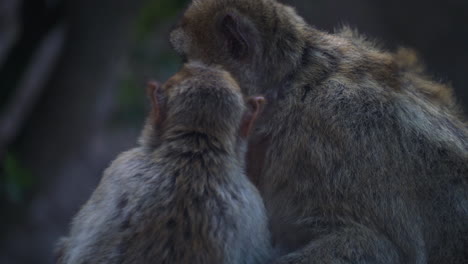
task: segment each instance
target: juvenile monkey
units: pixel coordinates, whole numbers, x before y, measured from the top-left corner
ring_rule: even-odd
[[[193,0],[171,35],[171,42],[176,50],[189,61],[196,60],[223,65],[239,82],[244,95],[264,94],[269,102],[257,123],[250,141],[248,159],[248,174],[256,183],[264,199],[271,224],[274,241],[287,252],[274,263],[468,263],[468,131],[457,110],[450,87],[434,81],[427,76],[413,52],[403,48],[393,53],[382,50],[348,28],[331,35],[310,26],[291,8],[272,0]]]
[[[165,263],[169,264],[186,263],[202,264],[219,263],[237,264],[263,263],[269,259],[272,252],[264,205],[259,193],[244,173],[244,162],[247,136],[263,102],[263,97],[251,97],[245,104],[238,85],[228,73],[214,66],[210,67],[195,63],[187,65],[160,88],[155,84],[150,85],[149,93],[152,100],[152,110],[145,127],[138,147],[120,155],[105,172],[102,180],[90,199],[73,220],[70,235],[61,241],[59,247],[59,263]]]

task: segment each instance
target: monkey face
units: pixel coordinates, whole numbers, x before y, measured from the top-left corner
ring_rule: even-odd
[[[252,19],[238,11],[235,6],[236,2],[247,5],[255,5],[254,1],[229,1],[207,0],[205,1],[193,1],[181,20],[170,35],[170,41],[175,51],[178,52],[183,59],[189,61],[200,61],[209,65],[217,64],[222,66],[233,75],[240,84],[243,93],[249,95],[261,93],[256,88],[260,80],[266,80],[260,76],[265,64],[261,60],[262,48],[261,35]]]

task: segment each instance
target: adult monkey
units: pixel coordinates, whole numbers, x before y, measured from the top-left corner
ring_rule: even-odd
[[[450,87],[433,81],[425,75],[423,68],[411,51],[401,49],[394,53],[383,51],[347,28],[333,35],[322,32],[308,25],[291,8],[272,0],[194,0],[171,35],[171,42],[176,50],[189,61],[196,60],[224,65],[239,82],[246,95],[265,93],[268,104],[257,125],[249,159],[249,173],[263,195],[270,218],[275,242],[287,252],[277,263],[468,263],[468,128],[457,112]]]

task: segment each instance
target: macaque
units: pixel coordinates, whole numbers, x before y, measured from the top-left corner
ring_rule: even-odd
[[[265,209],[260,194],[245,174],[245,154],[248,136],[264,102],[263,96],[244,98],[237,83],[229,73],[214,65],[209,66],[193,62],[186,65],[161,87],[155,83],[150,84],[148,89],[152,104],[152,108],[140,140],[140,146],[121,154],[106,171],[98,187],[73,221],[69,236],[61,240],[58,247],[59,263],[140,263],[247,264],[266,263],[271,257],[273,252]]]
[[[429,77],[413,51],[401,48],[394,52],[383,50],[347,27],[333,34],[321,31],[307,24],[292,8],[272,0],[193,0],[169,37],[174,49],[187,60],[222,65],[238,82],[245,96],[263,94],[268,102],[250,137],[247,163],[248,175],[259,189],[265,203],[275,245],[285,253],[273,262],[279,264],[332,263],[468,263],[468,129],[458,109],[449,86],[435,81]]]

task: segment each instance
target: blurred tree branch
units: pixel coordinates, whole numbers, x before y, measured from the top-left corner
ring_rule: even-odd
[[[4,60],[16,39],[18,34],[19,25],[18,24],[18,11],[20,0],[2,0],[0,3],[0,65],[3,65]]]
[[[59,25],[49,33],[41,44],[28,67],[13,95],[7,104],[0,118],[0,160],[5,156],[7,147],[18,133],[26,118],[30,113],[42,91],[56,63],[62,49],[65,36],[65,30],[63,25]]]

